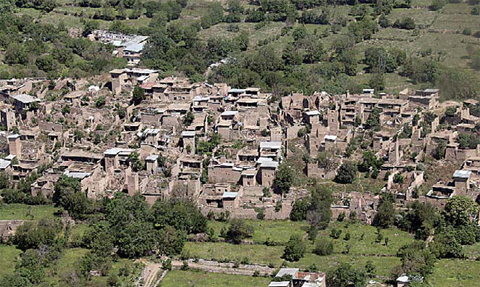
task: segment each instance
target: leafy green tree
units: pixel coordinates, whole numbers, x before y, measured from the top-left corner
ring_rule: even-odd
[[[397,252],[397,257],[400,257],[402,263],[398,274],[421,274],[422,276],[426,276],[432,273],[436,259],[434,255],[429,250],[426,246],[425,242],[420,241],[416,241],[409,244],[402,246]]]
[[[376,131],[378,131],[380,128],[380,118],[381,110],[382,109],[375,107],[372,112],[367,119],[365,123],[365,127],[366,129],[370,129]]]
[[[443,211],[443,216],[448,223],[454,226],[462,226],[468,224],[478,217],[479,207],[473,200],[465,196],[454,196],[448,200]]]
[[[128,157],[129,162],[132,169],[132,170],[136,172],[144,169],[144,164],[140,157],[139,153],[137,152],[132,152]]]
[[[415,234],[415,237],[418,239],[425,240],[432,234],[433,230],[440,222],[440,214],[437,209],[429,203],[424,204],[418,201],[408,204],[408,211],[403,216],[403,220],[399,224],[399,228],[406,230]]]
[[[337,172],[335,179],[336,182],[346,184],[352,183],[355,180],[357,172],[357,168],[354,164],[350,162],[346,162],[341,165]]]
[[[145,92],[139,85],[135,86],[133,91],[132,98],[132,102],[136,105],[140,104],[145,98]]]
[[[299,221],[306,220],[307,216],[307,212],[311,203],[307,200],[297,199],[294,203],[292,210],[290,214],[290,220],[295,221]]]
[[[288,166],[286,162],[283,162],[279,167],[276,173],[276,176],[273,182],[274,188],[278,193],[283,194],[288,193],[293,183],[293,172],[290,166]]]
[[[38,223],[32,222],[26,222],[21,226],[17,230],[15,235],[13,239],[13,243],[16,244],[19,249],[24,250],[31,249],[35,249],[43,245],[52,245],[56,240],[61,228],[59,222],[52,220],[41,219]]]
[[[185,126],[189,126],[193,122],[195,118],[194,114],[190,111],[188,111],[185,117],[184,122]]]
[[[231,242],[235,244],[240,244],[243,239],[253,236],[254,230],[252,226],[246,223],[246,221],[241,219],[232,219],[229,226],[228,230],[226,234],[226,239]]]
[[[153,219],[156,227],[162,229],[168,226],[172,226],[177,230],[179,230],[186,234],[193,234],[206,232],[207,228],[207,219],[201,212],[194,202],[184,199],[171,199],[169,200],[160,200],[156,201],[152,208]]]
[[[116,193],[114,198],[106,205],[106,219],[109,223],[111,233],[114,239],[114,243],[118,248],[118,254],[124,257],[133,258],[146,255],[151,254],[155,247],[157,238],[153,222],[153,217],[144,198],[140,195],[128,196],[122,193]]]
[[[311,226],[317,229],[323,229],[327,228],[332,216],[330,207],[333,201],[332,192],[329,188],[324,185],[317,184],[312,191],[310,202],[309,210],[307,212],[307,219]]]
[[[386,196],[386,194],[383,195],[380,204],[373,220],[373,225],[378,227],[387,228],[393,225],[395,217],[396,212],[395,211],[394,200],[392,200],[393,196]]]
[[[348,287],[353,286],[358,287],[362,287],[366,286],[366,275],[364,271],[359,269],[356,269],[347,263],[341,263],[334,271],[329,274],[328,282],[330,282],[330,286],[335,287]]]
[[[291,262],[300,260],[304,255],[306,250],[306,246],[301,237],[302,236],[295,234],[297,235],[292,235],[286,245],[284,251],[282,258],[286,259],[287,261],[291,261]]]
[[[26,278],[18,274],[14,274],[10,275],[10,274],[0,278],[0,287],[33,287],[34,285]]]
[[[160,253],[169,256],[180,254],[183,248],[185,241],[185,236],[183,232],[171,226],[167,226],[160,231],[160,238],[159,243]]]

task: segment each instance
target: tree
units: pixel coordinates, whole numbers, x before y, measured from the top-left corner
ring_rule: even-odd
[[[384,74],[381,72],[377,72],[371,74],[369,82],[369,87],[375,90],[376,91],[383,91],[385,88],[385,81]]]
[[[469,224],[471,222],[475,222],[478,216],[479,206],[471,199],[465,196],[454,196],[448,200],[443,211],[443,216],[448,223],[454,226],[461,226]]]
[[[449,231],[436,235],[433,243],[431,244],[430,249],[434,255],[438,258],[464,258],[463,248],[456,238],[454,233]]]
[[[373,221],[373,225],[378,227],[387,228],[393,225],[395,217],[394,197],[390,194],[384,194],[382,197],[377,213],[376,213]]]
[[[233,219],[230,221],[230,225],[226,234],[226,239],[231,242],[235,244],[240,244],[242,240],[253,235],[254,231],[253,227],[251,225],[247,224],[245,220],[239,219]]]
[[[273,182],[274,190],[283,195],[283,194],[288,193],[293,182],[293,172],[290,166],[288,166],[286,162],[283,162],[279,167],[276,173],[276,176]]]
[[[337,172],[337,174],[334,180],[338,183],[348,184],[353,182],[356,178],[357,168],[354,164],[350,162],[346,162],[341,165]]]
[[[434,227],[438,225],[440,221],[440,214],[437,209],[432,205],[430,203],[424,204],[418,201],[416,201],[408,205],[408,209],[407,213],[403,215],[403,220],[399,223],[398,227],[408,231],[414,233],[417,239],[426,240],[430,236],[432,232]]]
[[[435,260],[436,262],[435,256],[426,247],[425,242],[420,241],[416,241],[409,244],[402,246],[397,252],[397,257],[401,257],[401,262],[402,264],[398,273],[399,274],[421,274],[423,277],[429,274],[433,271]]]
[[[17,274],[12,274],[14,275],[7,275],[0,279],[0,287],[32,287],[34,286],[28,279]]]
[[[140,156],[138,152],[132,152],[128,157],[129,162],[132,169],[132,170],[136,172],[144,169],[144,164],[142,160],[141,161]]]
[[[317,184],[312,191],[310,202],[309,210],[307,212],[307,220],[310,224],[312,228],[321,229],[327,228],[332,216],[330,207],[333,201],[332,192],[329,188],[324,185]]]
[[[176,230],[180,230],[186,234],[193,234],[206,232],[207,228],[207,219],[201,212],[201,211],[194,202],[186,199],[171,199],[167,200],[160,200],[156,201],[152,208],[153,219],[156,227],[162,229],[168,226],[173,226]]]
[[[184,121],[184,125],[186,126],[190,126],[192,122],[193,122],[195,118],[194,114],[190,111],[188,111],[185,117]]]
[[[292,261],[291,262],[300,260],[304,255],[306,248],[306,246],[301,237],[301,236],[296,234],[291,236],[285,247],[283,256],[281,257],[288,261]]]
[[[140,195],[128,196],[123,193],[116,193],[113,199],[107,203],[105,217],[110,226],[110,231],[114,239],[114,243],[118,248],[118,254],[123,257],[132,258],[143,256],[152,253],[157,243],[157,233],[153,225],[152,214],[144,198]]]
[[[16,244],[19,249],[24,250],[31,249],[35,249],[42,245],[52,245],[55,241],[59,232],[60,232],[61,228],[60,224],[54,220],[41,219],[38,223],[32,222],[26,222],[21,226],[17,230],[15,235],[13,239],[13,243]]]
[[[137,85],[136,87],[135,85],[132,95],[132,102],[136,105],[140,104],[145,98],[145,93],[144,89]]]
[[[307,212],[309,208],[310,204],[309,200],[297,199],[294,203],[292,210],[290,214],[290,220],[295,221],[299,221],[306,220],[307,216]]]
[[[324,169],[326,173],[328,173],[337,169],[339,165],[340,161],[335,151],[325,151],[323,152],[319,152],[317,158],[319,167]]]
[[[356,269],[347,263],[342,263],[332,272],[328,281],[332,287],[348,287],[353,286],[358,287],[362,287],[366,286],[366,276],[365,272],[359,269]]]
[[[381,112],[382,112],[380,108],[375,107],[372,112],[367,119],[365,123],[365,127],[366,129],[370,129],[374,131],[376,131],[380,130],[380,116]]]

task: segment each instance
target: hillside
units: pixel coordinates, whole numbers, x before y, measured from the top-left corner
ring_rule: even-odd
[[[223,58],[234,56],[235,62],[210,73],[210,81],[226,81],[234,86],[242,87],[255,85],[283,94],[295,90],[310,93],[317,89],[331,92],[358,91],[362,88],[372,87],[390,92],[397,92],[409,86],[422,88],[436,86],[457,84],[459,88],[443,89],[443,98],[466,98],[477,93],[478,87],[470,81],[452,81],[446,84],[444,78],[479,78],[474,68],[480,68],[477,48],[480,43],[480,20],[475,3],[444,3],[440,0],[433,3],[421,0],[402,2],[379,1],[375,2],[290,1],[272,0],[260,3],[233,0],[220,2],[203,0],[173,1],[82,1],[58,0],[53,9],[27,3],[17,3],[16,15],[30,15],[36,22],[63,28],[99,28],[128,33],[151,35],[164,34],[171,43],[170,47],[161,53],[172,62],[159,61],[158,43],[153,42],[146,54],[143,65],[161,70],[167,74],[179,72],[200,80],[209,65]],[[374,52],[372,57],[381,57],[380,61],[368,62],[364,54],[371,48],[384,48]],[[257,59],[269,59],[265,52],[273,50],[270,67],[266,67]],[[396,53],[397,49],[406,53],[392,62],[391,55]],[[59,73],[66,73],[65,69],[58,68]],[[424,78],[420,75],[429,73],[433,74]],[[60,63],[72,69],[68,63]],[[5,64],[2,69],[9,70]]]

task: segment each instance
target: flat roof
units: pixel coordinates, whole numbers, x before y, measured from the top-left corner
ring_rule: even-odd
[[[183,131],[182,133],[182,137],[194,137],[196,135],[195,131]]]
[[[222,196],[224,198],[236,198],[238,196],[238,192],[224,192]]]
[[[453,175],[453,177],[460,178],[469,178],[471,174],[471,171],[467,170],[456,170]]]
[[[298,272],[299,272],[299,268],[281,268],[278,273],[277,273],[275,277],[282,277],[286,275],[288,275],[292,276],[293,279]]]
[[[1,159],[0,160],[0,169],[3,170],[7,168],[9,165],[10,167],[11,161],[2,159]]]
[[[226,111],[222,113],[221,112],[221,116],[233,116],[239,113],[237,112],[239,111]]]
[[[282,143],[278,141],[273,141],[269,142],[260,142],[260,148],[263,149],[280,149],[282,145]]]
[[[16,100],[26,104],[34,102],[40,102],[40,99],[32,97],[32,96],[25,94],[19,94],[21,95],[16,95],[11,97]]]

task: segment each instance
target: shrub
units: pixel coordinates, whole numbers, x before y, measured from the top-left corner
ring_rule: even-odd
[[[320,256],[324,256],[333,254],[334,248],[334,246],[333,241],[329,240],[322,239],[318,241],[313,251],[313,253]]]

